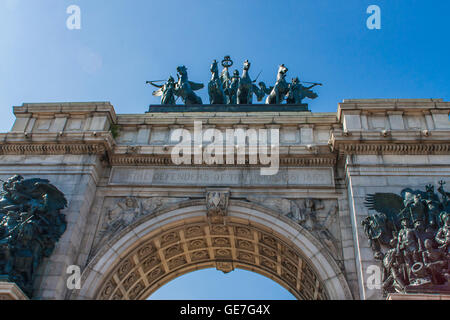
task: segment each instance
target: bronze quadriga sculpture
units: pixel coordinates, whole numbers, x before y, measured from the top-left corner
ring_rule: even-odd
[[[255,84],[259,76],[254,80],[251,79],[249,72],[251,64],[248,60],[244,60],[242,76],[236,69],[231,78],[228,70],[234,64],[229,55],[225,56],[221,63],[223,67],[222,71],[219,76],[218,63],[215,59],[210,66],[211,78],[208,84],[208,90],[209,100],[211,105],[249,105],[253,103],[253,96],[254,94],[259,102],[267,95],[266,104],[282,105],[284,101],[288,104],[302,104],[302,100],[306,98],[314,99],[319,96],[311,90],[315,86],[323,84],[317,83],[303,82],[313,84],[307,87],[302,85],[298,77],[292,79],[292,83],[288,83],[285,79],[288,69],[284,64],[280,65],[278,70],[276,83],[268,88],[264,82],[258,82],[259,87]],[[188,80],[187,68],[184,66],[178,66],[177,71],[178,81],[175,83],[171,75],[163,85],[156,84],[165,80],[151,81],[146,82],[158,88],[152,95],[161,97],[161,105],[175,105],[179,97],[185,105],[202,105],[202,99],[193,92],[199,90],[205,86],[201,83],[196,83]]]

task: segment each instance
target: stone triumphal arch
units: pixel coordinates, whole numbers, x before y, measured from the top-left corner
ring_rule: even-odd
[[[376,193],[400,193],[404,188],[423,189],[426,184],[435,185],[450,178],[450,124],[449,119],[450,103],[427,99],[405,100],[347,100],[339,104],[337,112],[324,113],[310,112],[302,105],[243,105],[239,108],[172,106],[165,110],[155,108],[144,114],[116,114],[113,106],[107,102],[28,104],[13,108],[16,119],[11,131],[0,135],[0,178],[5,180],[18,173],[26,179],[35,178],[47,179],[66,196],[68,207],[60,211],[65,215],[67,226],[50,256],[44,258],[34,274],[32,299],[144,299],[167,282],[187,272],[212,267],[223,272],[230,272],[237,268],[250,270],[271,278],[300,299],[380,299],[384,297],[376,274],[381,262],[374,257],[374,239],[369,243],[366,219],[375,205],[367,206],[367,199],[374,201]],[[170,153],[177,144],[169,139],[177,129],[193,130],[195,121],[201,121],[202,130],[215,129],[223,132],[227,129],[276,129],[279,133],[279,169],[275,175],[260,175],[261,164],[244,163],[222,164],[173,164]],[[80,266],[81,288],[68,287],[68,266]],[[0,282],[0,297],[5,291],[6,282]],[[18,292],[9,290],[9,296],[19,297]],[[203,140],[202,151],[209,144]]]

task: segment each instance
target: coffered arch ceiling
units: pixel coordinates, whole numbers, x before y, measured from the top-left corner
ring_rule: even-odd
[[[318,299],[352,299],[351,294],[341,270],[317,240],[302,227],[267,209],[239,201],[231,201],[227,216],[221,222],[213,221],[207,216],[204,201],[190,201],[137,222],[124,230],[101,249],[85,269],[82,279],[82,288],[75,299],[145,299],[164,284],[179,276],[196,270],[214,267],[224,272],[229,272],[237,268],[253,271],[268,277],[283,286],[299,299],[309,300]]]

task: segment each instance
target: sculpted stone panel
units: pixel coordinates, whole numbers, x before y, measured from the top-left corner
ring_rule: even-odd
[[[133,197],[127,197],[125,198],[106,198],[103,205],[103,212],[101,224],[95,238],[93,254],[96,252],[99,247],[113,235],[125,228],[139,219],[145,216],[153,214],[157,211],[179,202],[188,200],[189,198],[154,197],[143,198]],[[187,236],[191,237],[202,232],[201,230],[194,228],[187,231]],[[179,241],[179,238],[171,239],[170,234],[168,234],[165,239],[161,239],[166,243]],[[150,253],[155,249],[150,247],[142,248]],[[145,251],[140,254],[145,255]],[[178,235],[174,235],[176,238]]]
[[[339,224],[334,222],[337,221],[339,209],[338,204],[336,199],[316,199],[312,198],[300,199],[291,199],[274,197],[258,196],[250,196],[246,199],[281,213],[302,226],[314,234],[325,246],[336,260],[341,260],[340,245],[340,231]],[[261,241],[270,246],[270,241],[266,238]]]
[[[187,269],[191,270],[196,264],[201,263],[203,267],[209,266],[226,273],[238,268],[254,270],[271,277],[295,293],[298,298],[307,299],[327,299],[322,283],[307,261],[297,252],[291,249],[287,242],[252,226],[245,226],[229,220],[226,224],[212,224],[202,220],[188,225],[178,226],[157,235],[150,239],[133,250],[117,265],[107,277],[104,285],[97,293],[97,299],[111,300],[116,299],[145,299],[149,293],[149,288],[156,288],[162,283]],[[184,236],[188,234],[192,234],[189,240]],[[196,235],[193,237],[193,229]]]

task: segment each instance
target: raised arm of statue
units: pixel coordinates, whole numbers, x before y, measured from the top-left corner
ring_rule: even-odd
[[[164,85],[160,85],[156,84],[151,81],[146,81],[146,84],[149,84],[155,87],[159,88],[163,88]]]
[[[316,86],[322,86],[322,84],[320,83],[315,83],[310,86],[305,88],[307,89],[311,89]]]
[[[446,205],[449,197],[450,197],[450,193],[446,192],[445,191],[444,189],[445,181],[442,180],[440,181],[439,182],[440,187],[439,185],[438,191],[442,196],[443,200],[443,204]]]

